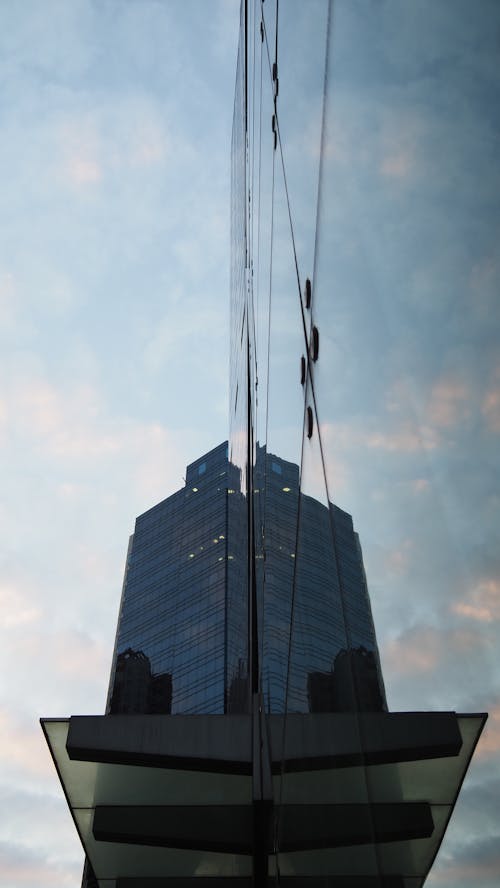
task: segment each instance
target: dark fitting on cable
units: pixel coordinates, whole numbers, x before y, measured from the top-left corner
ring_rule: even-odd
[[[319,332],[317,327],[313,326],[312,332],[311,353],[312,360],[315,362],[317,361],[319,352]]]
[[[306,308],[309,309],[311,305],[311,282],[309,278],[307,278],[305,284],[305,300]]]
[[[306,377],[306,360],[304,356],[302,354],[301,359],[301,383],[302,387],[305,383]]]
[[[307,408],[307,436],[309,439],[312,437],[314,424],[313,417],[313,413],[312,409],[309,405]]]

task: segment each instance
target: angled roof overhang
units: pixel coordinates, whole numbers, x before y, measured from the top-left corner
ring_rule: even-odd
[[[341,713],[288,716],[284,733],[282,716],[267,717],[274,800],[273,815],[259,837],[269,858],[269,873],[276,869],[276,840],[279,847],[280,884],[296,888],[328,888],[341,877],[346,888],[379,888],[381,874],[385,888],[415,888],[422,885],[437,852],[486,716],[449,713]],[[163,716],[125,715],[42,719],[42,724],[74,821],[101,888],[188,888],[202,877],[210,877],[210,888],[252,885],[252,856],[256,833],[252,768],[251,716]]]

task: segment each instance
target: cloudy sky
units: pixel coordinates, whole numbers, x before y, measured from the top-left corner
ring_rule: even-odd
[[[185,465],[228,436],[229,157],[239,9],[237,0],[26,0],[21,4],[0,0],[1,231],[0,240],[0,440],[2,472],[0,589],[1,653],[0,739],[3,799],[0,840],[0,882],[8,888],[80,885],[81,849],[38,724],[38,717],[101,712],[104,705],[127,541],[135,516],[182,485]],[[498,452],[500,435],[499,293],[500,289],[500,131],[499,90],[500,10],[495,0],[337,2],[328,78],[328,108],[315,272],[315,308],[322,338],[317,383],[331,497],[352,514],[362,540],[390,708],[490,711],[488,723],[429,886],[493,888],[500,874],[499,821],[500,682],[498,648],[500,597]],[[301,272],[312,275],[316,209],[307,173],[317,165],[321,94],[311,99],[313,82],[302,79],[304,53],[300,45],[280,71],[283,136]],[[286,282],[289,241],[276,227],[275,365],[271,374],[271,403],[276,405],[267,443],[282,456],[295,459],[288,428],[294,395],[279,388],[288,358]],[[287,131],[287,86],[305,125]],[[298,34],[319,44],[320,33],[305,20]]]

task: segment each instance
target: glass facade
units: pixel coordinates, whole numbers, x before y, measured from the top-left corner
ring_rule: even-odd
[[[186,486],[139,517],[129,546],[118,626],[108,706],[108,712],[221,713],[225,712],[225,692],[228,651],[226,625],[228,615],[226,597],[228,557],[228,509],[229,487],[227,444],[223,444],[187,467]]]
[[[282,811],[292,787],[285,765],[288,738],[286,714],[290,713],[352,711],[360,760],[364,760],[365,743],[359,712],[387,708],[360,546],[349,515],[334,505],[337,478],[331,446],[331,403],[342,376],[330,374],[335,274],[327,251],[319,249],[325,227],[324,184],[335,153],[325,142],[332,116],[330,76],[334,30],[333,3],[323,0],[307,3],[291,0],[281,15],[278,0],[256,3],[242,3],[233,124],[232,156],[230,460],[240,474],[248,541],[247,584],[249,607],[248,679],[253,692],[259,691],[267,713],[284,713],[280,777],[275,788],[275,841],[277,866],[290,874],[302,872],[297,862],[285,861],[281,850],[284,839]],[[374,822],[370,820],[371,840],[366,847],[372,874],[380,874]],[[368,771],[361,769],[362,796],[369,807],[372,793]],[[229,516],[229,538],[234,531],[240,516]],[[328,282],[317,299],[318,281]],[[328,195],[328,213],[336,198]]]
[[[360,547],[350,516],[332,504],[334,497],[325,410],[332,398],[322,392],[329,347],[322,328],[331,306],[320,304],[315,295],[315,275],[319,273],[317,245],[321,184],[330,160],[322,141],[332,112],[326,81],[333,28],[331,4],[323,0],[307,5],[292,0],[280,17],[277,1],[242,4],[233,122],[232,155],[230,407],[230,459],[241,479],[241,497],[246,500],[246,510],[229,515],[229,537],[245,524],[249,551],[240,578],[249,590],[249,637],[253,639],[246,668],[256,691],[255,674],[269,712],[386,707],[380,667]]]
[[[229,461],[226,441],[188,466],[185,487],[139,517],[129,546],[108,702],[108,713],[220,713],[249,711],[248,640],[248,593],[245,581],[247,562],[247,498],[239,489],[240,473]],[[260,681],[267,712],[351,711],[357,693],[362,709],[385,709],[385,698],[360,546],[349,515],[332,504],[329,509],[313,497],[299,494],[299,467],[257,446],[254,479],[254,512],[260,535],[255,555]]]
[[[262,538],[256,560],[257,586],[259,593],[259,629],[261,656],[262,689],[267,712],[343,711],[356,708],[356,695],[361,709],[380,710],[386,708],[379,658],[359,540],[353,528],[351,516],[333,504],[328,508],[312,497],[299,493],[299,467],[272,454],[266,454],[264,448],[257,448],[254,497],[263,503],[256,513],[260,518]]]

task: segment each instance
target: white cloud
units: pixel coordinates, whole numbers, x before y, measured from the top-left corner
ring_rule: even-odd
[[[30,723],[26,718],[21,719],[17,713],[9,709],[4,708],[0,710],[0,752],[4,766],[4,773],[9,775],[18,774],[28,775],[32,777],[51,777],[53,766],[52,761],[44,740],[42,732],[37,720],[33,718]]]
[[[43,613],[40,607],[34,605],[25,594],[12,585],[0,583],[0,629],[8,629],[25,624],[39,621]]]
[[[36,851],[29,847],[18,842],[1,842],[0,878],[4,888],[38,888],[38,886],[52,886],[57,885],[63,888],[76,888],[81,877],[83,862],[68,862],[56,858],[42,849]]]

